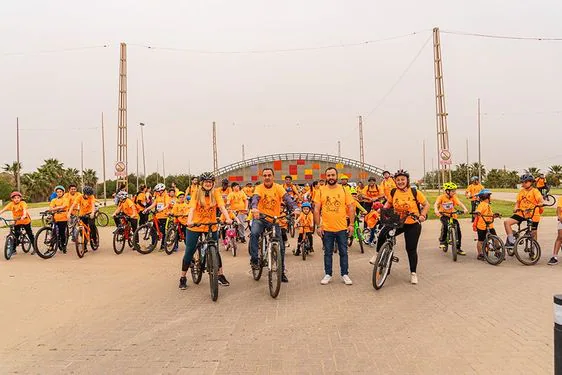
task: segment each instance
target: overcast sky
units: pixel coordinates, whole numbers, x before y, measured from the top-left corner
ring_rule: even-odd
[[[128,42],[128,82],[129,170],[135,172],[138,122],[146,122],[145,139],[148,172],[153,172],[165,151],[166,173],[198,173],[212,168],[212,121],[218,122],[219,166],[241,160],[241,144],[245,144],[247,158],[277,152],[316,152],[337,154],[337,140],[342,141],[342,156],[359,159],[357,115],[367,116],[364,120],[366,162],[393,170],[401,164],[416,176],[422,176],[422,140],[427,140],[427,169],[436,154],[436,135],[432,45],[431,40],[393,91],[387,95],[431,34],[434,25],[446,30],[508,35],[562,37],[562,1],[384,1],[364,0],[210,1],[22,1],[4,3],[0,16],[0,32],[3,36],[0,57],[0,121],[3,141],[0,163],[15,161],[15,118],[19,115],[21,130],[21,158],[25,172],[35,169],[45,158],[56,157],[69,166],[80,168],[80,140],[85,142],[85,167],[101,171],[100,113],[105,112],[108,175],[116,159],[119,42]],[[562,164],[562,42],[504,40],[442,34],[445,88],[449,122],[450,147],[455,164],[466,160],[465,143],[469,138],[471,163],[477,159],[476,98],[482,99],[483,162],[488,167],[526,168]],[[277,53],[198,53],[185,50],[217,52],[303,48],[377,40],[419,31],[416,35],[362,46]],[[105,45],[109,47],[61,52],[65,49]],[[180,50],[148,49],[137,45],[168,47]]]

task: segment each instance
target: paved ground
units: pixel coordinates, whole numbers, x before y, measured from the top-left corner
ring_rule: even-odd
[[[225,254],[226,271],[233,286],[221,288],[218,303],[211,302],[206,276],[199,286],[191,284],[185,292],[177,289],[180,255],[153,254],[145,256],[129,251],[117,257],[111,249],[110,232],[104,229],[102,249],[79,260],[73,251],[46,261],[23,253],[0,263],[0,333],[0,373],[39,374],[63,373],[120,374],[339,374],[548,374],[553,372],[552,317],[552,294],[562,293],[562,266],[546,266],[554,238],[555,222],[551,217],[541,224],[542,259],[538,266],[524,267],[512,257],[496,268],[475,260],[474,251],[454,264],[449,256],[435,249],[437,222],[425,223],[420,252],[419,285],[408,284],[407,259],[403,251],[399,251],[400,261],[382,290],[376,292],[371,285],[372,268],[368,263],[369,254],[360,254],[353,248],[350,265],[354,286],[346,286],[338,280],[326,287],[318,284],[323,275],[321,254],[317,253],[305,261],[288,255],[289,284],[284,284],[277,300],[268,296],[266,280],[256,282],[248,275],[248,257]],[[472,250],[474,243],[469,223],[464,222],[466,250]]]

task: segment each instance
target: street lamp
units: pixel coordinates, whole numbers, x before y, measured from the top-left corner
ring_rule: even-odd
[[[144,140],[143,129],[145,125],[144,123],[140,122],[139,125],[141,128],[141,139],[142,147],[143,165],[144,183],[145,187],[147,184],[146,168],[145,159],[145,155]]]

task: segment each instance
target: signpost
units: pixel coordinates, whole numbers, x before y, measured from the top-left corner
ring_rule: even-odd
[[[451,155],[450,151],[446,149],[442,149],[440,152],[440,164],[443,165],[451,165],[452,163]]]
[[[126,178],[126,165],[124,162],[120,161],[119,161],[115,163],[115,176],[119,178]]]

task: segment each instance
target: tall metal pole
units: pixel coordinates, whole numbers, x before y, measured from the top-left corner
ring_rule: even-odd
[[[338,157],[341,157],[341,143],[340,141],[336,142],[338,143]]]
[[[20,172],[21,172],[20,156],[20,152],[19,131],[19,117],[17,117],[16,120],[16,133],[17,153],[17,161],[16,159],[17,164],[16,166],[17,170],[13,172],[15,172],[17,190],[21,192]]]
[[[157,180],[156,182],[158,185],[159,181],[159,162],[157,158],[156,173],[156,180]]]
[[[479,97],[477,101],[478,117],[477,123],[478,133],[478,164],[479,162],[478,171],[479,180],[481,183],[482,179],[482,174],[481,147],[481,114],[480,103],[480,99]]]
[[[136,190],[138,193],[139,189],[139,141],[137,137],[136,144]]]
[[[84,159],[83,144],[83,140],[81,143],[81,184],[82,192],[84,189]]]
[[[117,159],[118,162],[122,162],[124,164],[125,168],[122,176],[118,178],[118,187],[121,183],[126,185],[124,186],[128,191],[128,157],[127,152],[128,148],[127,143],[127,69],[127,52],[125,43],[120,43],[120,58],[119,81],[119,94],[118,117]]]
[[[103,180],[104,202],[104,206],[106,206],[107,202],[106,178],[106,162],[105,145],[104,124],[104,118],[103,113],[102,111],[101,117],[101,121],[102,141],[102,168]]]
[[[467,137],[466,142],[466,165],[467,183],[467,188],[470,184],[470,174],[469,155],[469,141]]]
[[[166,179],[165,166],[165,160],[164,151],[162,154],[162,164],[163,176],[163,180],[164,184],[166,183]]]
[[[426,185],[426,180],[425,182],[426,176],[426,150],[425,139],[424,139],[422,144],[423,162],[423,177],[424,185]]]
[[[242,146],[242,161],[245,162],[245,147],[243,143]],[[244,167],[243,170],[243,178],[245,182],[246,180],[246,167]]]
[[[361,180],[365,178],[366,178],[365,165],[365,160],[363,136],[363,125],[362,116],[359,116],[359,131],[360,151],[360,157],[361,167],[360,178]]]
[[[143,129],[145,125],[144,123],[139,123],[139,125],[141,128],[141,139],[142,147],[143,165],[143,169],[144,181],[145,187],[147,184],[146,163],[145,158],[144,136],[144,134]]]
[[[215,175],[217,174],[218,170],[218,159],[217,150],[216,131],[216,124],[217,123],[213,122],[213,170]]]

